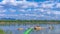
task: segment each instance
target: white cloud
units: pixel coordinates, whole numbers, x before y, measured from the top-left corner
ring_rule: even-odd
[[[37,16],[37,14],[25,14],[23,15],[30,16]]]
[[[17,6],[17,3],[14,2],[9,4],[12,4],[10,5]]]
[[[39,17],[44,17],[44,15],[42,14],[37,15],[39,14],[20,14],[20,16],[26,16],[27,17],[29,16],[32,17],[30,16],[34,17],[32,16]]]
[[[0,13],[3,13],[7,11],[3,9],[0,9]]]
[[[51,14],[50,10],[49,12],[48,10],[47,14]]]
[[[42,8],[38,8],[33,10],[37,12],[38,11],[39,11],[43,12],[44,10]]]
[[[38,4],[34,2],[29,2],[28,5],[31,6],[38,7]]]
[[[23,5],[21,8],[25,9],[28,8],[28,5]]]
[[[13,9],[9,9],[9,11],[13,13],[14,12],[15,12],[17,11]]]
[[[6,15],[9,16],[19,16],[16,14],[9,14],[11,15]]]
[[[5,14],[0,14],[0,18],[2,16],[5,16]]]
[[[17,1],[15,0],[3,0],[2,3],[5,4],[11,2],[12,3]]]
[[[56,3],[56,7],[59,8],[60,8],[60,3]]]
[[[45,13],[46,14],[47,13],[47,15],[49,14],[49,16],[47,16],[47,18],[51,18],[50,14],[52,14],[52,13],[54,14],[57,15],[57,14],[60,14],[60,11],[55,11],[55,10],[53,10],[53,7],[54,7],[55,3],[51,1],[51,3],[49,3],[49,1],[46,2],[42,2],[40,3],[40,6],[38,2],[28,2],[28,1],[16,1],[15,0],[13,1],[13,0],[10,0],[10,1],[4,0],[2,3],[3,4],[5,5],[7,3],[15,7],[14,8],[19,7],[17,8],[19,12],[23,12],[26,13],[26,14],[20,14],[20,15],[16,15],[16,14],[5,15],[7,16],[17,17],[17,16],[26,16],[27,18],[29,16],[31,17],[32,16],[32,17],[35,16],[37,19],[38,17],[43,17],[46,18],[46,16],[43,13]],[[0,9],[0,13],[6,12],[6,10],[4,9],[4,6],[0,6],[0,8],[3,8],[3,9]],[[12,13],[17,11],[15,9],[8,9]],[[60,3],[56,3],[56,7],[60,7]],[[34,14],[27,14],[28,11],[30,13],[30,12]],[[36,14],[40,12],[40,14]],[[8,8],[8,6],[6,8]],[[29,8],[28,10],[27,8]],[[33,10],[31,11],[31,9]],[[23,8],[21,9],[21,8]],[[33,8],[33,9],[32,8]],[[27,9],[27,10],[26,9]],[[42,14],[41,13],[42,13]],[[2,15],[1,15],[2,16]]]
[[[1,4],[5,4],[9,1],[7,0],[2,0],[4,1],[0,2]]]
[[[18,17],[20,15],[14,14],[6,14],[8,15],[4,14],[0,14],[0,17]]]
[[[45,10],[41,8],[37,10],[41,11],[39,12],[44,12]]]
[[[11,4],[12,3],[16,2],[16,0],[10,0]]]
[[[50,15],[53,11],[51,10],[46,10],[46,13]]]
[[[43,14],[39,14],[41,15],[37,15],[36,17],[45,17],[45,15]]]
[[[3,8],[5,6],[1,6],[0,4],[0,8]]]
[[[23,15],[28,17],[29,16],[39,16],[36,14],[19,14],[22,16]]]
[[[56,5],[53,3],[49,3],[51,4],[47,3],[48,4],[42,3],[41,7],[46,8],[53,8],[53,5]]]
[[[23,9],[22,9],[20,10],[18,11],[20,12],[27,12]]]
[[[55,11],[51,13],[54,13],[52,14],[58,15],[56,14],[60,15],[60,11]]]

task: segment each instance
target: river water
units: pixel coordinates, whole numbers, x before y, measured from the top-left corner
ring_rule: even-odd
[[[60,34],[60,24],[40,24],[30,25],[32,24],[28,25],[21,25],[15,24],[17,25],[5,25],[1,26],[0,24],[0,29],[3,29],[6,33],[7,34],[23,34],[28,28],[33,27],[37,25],[45,28],[44,30],[38,30],[40,31],[33,30],[29,33],[32,34]],[[50,27],[48,26],[53,26],[54,28],[52,30],[48,28]],[[24,30],[18,30],[18,28],[24,28]]]

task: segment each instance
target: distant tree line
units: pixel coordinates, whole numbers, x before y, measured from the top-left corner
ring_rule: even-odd
[[[0,20],[0,23],[4,22],[5,23],[9,23],[9,24],[13,23],[16,24],[14,23],[25,24],[46,24],[55,23],[60,24],[60,20]]]

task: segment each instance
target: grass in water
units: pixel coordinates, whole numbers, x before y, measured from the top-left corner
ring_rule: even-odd
[[[5,33],[1,28],[0,30],[0,34],[5,34]]]

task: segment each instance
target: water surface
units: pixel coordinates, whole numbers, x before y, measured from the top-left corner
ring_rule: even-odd
[[[11,25],[7,26],[9,25],[1,26],[0,24],[0,29],[3,29],[6,33],[7,34],[23,34],[28,28],[33,27],[39,24],[32,25],[21,25],[15,24],[17,25]],[[60,24],[40,24],[38,25],[45,28],[44,30],[38,30],[40,31],[32,30],[30,34],[60,34]],[[51,30],[52,29],[49,29],[49,26],[53,26],[55,28]],[[24,28],[24,30],[18,30],[18,28]]]

